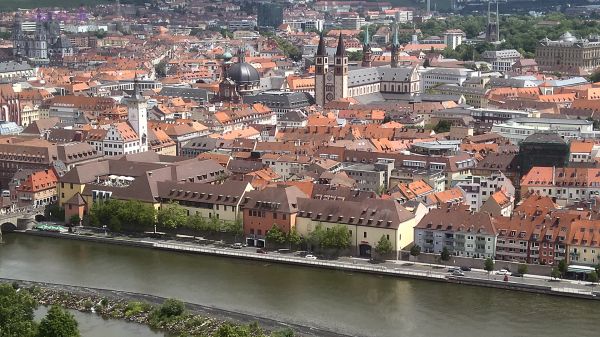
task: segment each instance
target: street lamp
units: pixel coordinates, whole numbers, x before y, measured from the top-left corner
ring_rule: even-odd
[[[107,235],[107,226],[105,225],[103,225],[104,233],[105,238]]]

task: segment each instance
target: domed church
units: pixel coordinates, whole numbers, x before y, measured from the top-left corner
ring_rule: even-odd
[[[257,94],[260,88],[260,76],[257,70],[250,64],[245,61],[245,49],[241,47],[238,53],[238,62],[234,63],[230,62],[231,54],[227,53],[223,56],[223,74],[221,83],[219,85],[219,99],[228,101],[237,102],[241,101],[241,96]]]

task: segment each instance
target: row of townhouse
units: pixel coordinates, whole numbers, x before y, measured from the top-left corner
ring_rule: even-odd
[[[583,201],[589,201],[600,194],[600,168],[572,167],[561,168],[557,167],[532,167],[529,172],[522,177],[521,182],[521,194],[534,193],[555,198],[558,203],[564,205],[571,205]]]
[[[551,199],[533,195],[517,208],[511,216],[491,216],[486,212],[472,212],[467,205],[451,205],[431,210],[414,228],[414,244],[420,246],[424,252],[439,254],[445,247],[453,255],[463,257],[486,258],[523,263],[550,265],[555,265],[564,259],[568,264],[587,265],[597,265],[600,261],[600,220],[591,220],[588,212],[577,210],[558,209]]]

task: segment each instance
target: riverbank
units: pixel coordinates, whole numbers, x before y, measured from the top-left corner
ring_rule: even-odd
[[[509,281],[504,281],[502,276],[497,279],[481,271],[469,272],[463,277],[451,277],[445,270],[443,266],[428,266],[433,269],[418,269],[419,265],[402,261],[390,261],[380,264],[371,264],[364,260],[356,259],[326,260],[311,260],[300,257],[284,254],[261,254],[246,250],[237,250],[225,248],[209,247],[170,241],[163,241],[146,238],[140,239],[117,237],[93,236],[63,233],[58,233],[31,231],[19,232],[20,233],[29,235],[104,243],[192,254],[199,254],[285,264],[306,267],[328,269],[372,274],[393,277],[398,277],[465,285],[493,288],[592,300],[600,300],[599,294],[588,284],[579,282],[551,280],[547,277],[531,276],[521,278],[511,277]]]
[[[349,336],[316,328],[280,322],[273,320],[205,306],[193,303],[183,302],[187,311],[186,315],[176,320],[172,320],[158,327],[153,325],[151,316],[153,309],[160,307],[167,299],[159,296],[108,289],[95,288],[35,281],[0,278],[0,284],[10,284],[30,292],[39,304],[43,306],[59,305],[64,308],[83,312],[96,314],[106,319],[124,320],[141,324],[147,325],[154,329],[176,335],[182,334],[193,336],[212,336],[222,325],[250,325],[255,324],[268,333],[273,331],[276,335],[278,331],[294,331],[294,336],[348,337]]]

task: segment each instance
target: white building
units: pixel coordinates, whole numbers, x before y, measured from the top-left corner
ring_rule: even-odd
[[[422,71],[421,76],[421,80],[422,82],[421,87],[424,91],[430,89],[439,85],[448,84],[454,84],[462,86],[465,81],[470,78],[474,75],[475,71],[469,69],[457,68],[427,68]]]
[[[451,29],[446,31],[445,31],[443,35],[444,39],[444,42],[446,45],[454,50],[460,45],[461,45],[466,38],[466,35],[462,30],[458,29]]]
[[[493,71],[498,71],[502,72],[511,71],[514,64],[523,57],[517,50],[511,49],[506,50],[490,51],[485,51],[481,56],[483,60],[491,64]]]
[[[533,118],[525,117],[510,120],[493,126],[491,132],[497,133],[510,140],[513,144],[517,144],[536,132],[547,131],[555,132],[565,139],[590,138],[596,138],[600,133],[593,130],[593,122],[579,119],[539,118]]]

